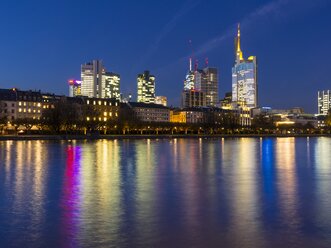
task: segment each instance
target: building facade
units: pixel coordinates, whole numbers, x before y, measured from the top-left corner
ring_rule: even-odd
[[[103,87],[102,94],[102,98],[113,98],[117,100],[120,100],[120,75],[115,73],[109,72],[104,72],[102,76],[102,83]]]
[[[82,95],[81,90],[81,81],[71,79],[71,80],[68,81],[69,87],[69,97],[73,97],[80,96]]]
[[[232,101],[237,102],[250,108],[254,108],[258,106],[258,95],[257,72],[257,61],[255,56],[250,56],[246,61],[243,57],[243,54],[241,50],[240,43],[240,26],[238,26],[238,32],[237,36],[235,40],[236,54],[235,64],[232,70]]]
[[[102,76],[104,69],[102,62],[102,61],[98,60],[94,60],[92,61],[82,65],[81,68],[81,92],[83,96],[92,97],[98,97],[98,98],[102,96]]]
[[[324,91],[318,91],[318,114],[321,115],[328,115],[328,113],[331,108],[331,92],[330,90],[326,90]]]
[[[201,107],[206,106],[206,100],[205,95],[202,91],[196,90],[184,90],[182,93],[182,107],[184,108]]]
[[[144,71],[144,73],[143,74],[139,74],[137,78],[137,102],[148,103],[155,103],[155,76],[151,75],[149,71]]]
[[[167,106],[167,97],[165,96],[156,96],[155,99],[155,104],[159,104],[165,106]]]
[[[205,94],[206,102],[206,106],[210,106],[213,107],[217,106],[219,100],[218,87],[219,82],[218,81],[219,75],[218,77],[218,72],[217,68],[214,68],[208,67],[203,69],[201,84],[201,91]]]
[[[151,103],[134,102],[130,102],[126,104],[133,110],[134,116],[135,119],[144,122],[169,122],[170,120],[170,109],[162,105]]]

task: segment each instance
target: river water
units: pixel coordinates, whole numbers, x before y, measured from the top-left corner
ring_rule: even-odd
[[[331,138],[271,138],[163,139],[76,141],[0,141],[0,247],[331,247]]]

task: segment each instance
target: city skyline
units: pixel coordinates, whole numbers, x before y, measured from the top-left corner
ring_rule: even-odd
[[[121,75],[121,91],[125,93],[136,93],[136,74],[149,69],[157,78],[156,86],[158,95],[168,96],[169,105],[180,106],[180,95],[186,71],[188,58],[193,53],[201,66],[207,56],[211,65],[220,71],[219,90],[220,99],[227,92],[231,91],[231,68],[233,64],[233,38],[236,32],[235,26],[239,21],[242,25],[242,33],[244,37],[243,50],[248,54],[255,54],[259,60],[259,94],[261,106],[270,106],[275,108],[302,107],[308,112],[317,112],[316,95],[317,90],[328,90],[330,84],[327,77],[327,60],[330,52],[327,48],[331,37],[324,31],[328,29],[327,1],[316,1],[312,4],[307,1],[300,1],[300,5],[294,11],[297,1],[255,1],[248,3],[237,1],[233,4],[222,4],[215,1],[192,1],[161,3],[150,3],[146,8],[152,11],[155,23],[139,19],[135,25],[132,21],[142,7],[133,2],[111,4],[100,1],[97,7],[102,12],[102,7],[112,7],[123,9],[125,4],[130,3],[127,9],[131,16],[126,22],[117,15],[107,22],[100,14],[98,21],[103,21],[100,27],[85,32],[86,36],[79,35],[84,27],[77,16],[82,13],[88,13],[89,6],[83,3],[77,14],[74,10],[75,4],[61,2],[53,5],[45,3],[37,6],[33,3],[29,6],[23,5],[19,6],[8,3],[2,9],[7,8],[19,14],[19,18],[3,28],[6,35],[2,40],[3,70],[0,79],[1,88],[17,87],[23,90],[34,89],[68,95],[67,80],[71,78],[79,78],[79,65],[93,59],[101,59],[106,62],[106,68]],[[121,38],[107,35],[90,43],[94,33],[107,26],[112,34],[120,33]],[[30,18],[22,9],[36,8],[36,15]],[[217,15],[206,19],[201,8]],[[43,11],[51,8],[55,13],[46,15]],[[4,24],[11,18],[3,12]],[[27,22],[28,30],[23,30],[23,19]],[[160,14],[153,13],[163,8],[166,10]],[[47,20],[44,24],[34,25],[42,20]],[[130,38],[138,35],[133,44]],[[132,47],[127,47],[128,42],[132,43]],[[22,73],[12,73],[17,69]],[[24,36],[24,42],[18,38]],[[60,22],[58,17],[65,17]],[[192,47],[188,44],[192,39]],[[195,18],[200,14],[202,18]],[[136,30],[138,26],[144,28]],[[123,25],[127,28],[124,32]],[[66,39],[61,41],[66,34]],[[35,25],[33,29],[29,27]],[[14,5],[17,9],[13,10]]]

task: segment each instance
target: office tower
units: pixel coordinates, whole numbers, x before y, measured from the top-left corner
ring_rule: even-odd
[[[104,72],[102,75],[102,98],[113,98],[119,100],[120,100],[120,75],[110,72]]]
[[[74,97],[83,95],[81,93],[81,81],[76,80],[72,80],[72,79],[68,81],[69,87],[69,97]]]
[[[206,101],[206,105],[209,106],[216,106],[218,103],[219,98],[218,91],[218,70],[215,68],[207,67],[202,70],[201,89],[200,89],[205,95]]]
[[[165,96],[156,96],[155,99],[155,103],[160,105],[167,106],[167,97]]]
[[[102,61],[98,60],[93,60],[93,61],[82,65],[81,68],[81,93],[83,96],[92,97],[96,97],[101,98],[102,96],[102,89],[105,85],[102,85],[102,75],[105,70],[102,64]]]
[[[318,114],[323,115],[328,115],[328,113],[331,108],[331,92],[330,90],[326,90],[324,91],[318,91]]]
[[[155,76],[151,75],[149,71],[144,71],[144,73],[143,74],[139,74],[137,78],[137,101],[139,102],[150,103],[154,103],[155,101]]]
[[[240,43],[240,27],[238,24],[238,32],[237,36],[235,40],[235,57],[236,57],[234,66],[232,69],[232,100],[238,104],[246,106],[250,108],[254,108],[258,106],[258,95],[257,72],[257,61],[255,56],[250,56],[246,61],[243,57],[243,54],[241,50]]]
[[[189,70],[185,78],[184,83],[184,90],[193,90],[195,87],[195,73],[192,69],[192,60],[190,57],[189,64]]]

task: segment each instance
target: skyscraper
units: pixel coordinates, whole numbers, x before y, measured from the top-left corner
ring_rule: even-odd
[[[138,74],[137,81],[137,101],[139,102],[150,103],[154,103],[155,101],[155,76],[151,75],[149,71],[144,71],[144,73],[142,74]]]
[[[331,108],[331,92],[330,90],[326,90],[324,91],[318,91],[318,114],[323,115],[327,115],[329,111]]]
[[[218,72],[217,68],[216,68],[207,67],[203,69],[203,75],[201,83],[201,90],[205,95],[206,101],[206,105],[209,106],[216,106],[218,103],[219,98],[218,89]]]
[[[250,56],[246,61],[243,57],[243,54],[241,50],[240,43],[240,27],[238,24],[238,32],[237,36],[235,40],[235,64],[232,70],[232,99],[233,101],[246,106],[250,108],[254,108],[258,106],[258,95],[257,72],[257,61],[255,56]]]
[[[102,97],[102,87],[103,89],[102,81],[102,77],[103,71],[105,71],[101,61],[99,60],[93,60],[93,61],[82,65],[81,68],[81,78],[82,82],[81,87],[81,92],[83,96],[92,97]]]
[[[118,100],[120,100],[120,75],[110,72],[104,72],[102,75],[102,83],[103,87],[102,92],[102,98],[114,98]]]
[[[190,57],[190,65],[189,70],[184,81],[184,89],[182,95],[182,103],[183,107],[193,106],[197,107],[208,106],[216,106],[218,102],[218,72],[216,68],[207,67],[202,70],[198,69],[198,65],[196,63],[194,70],[192,70],[192,61]],[[194,91],[194,93],[188,93],[188,91]]]
[[[68,81],[69,87],[69,97],[74,97],[83,95],[81,93],[81,81],[71,79],[71,80]]]

